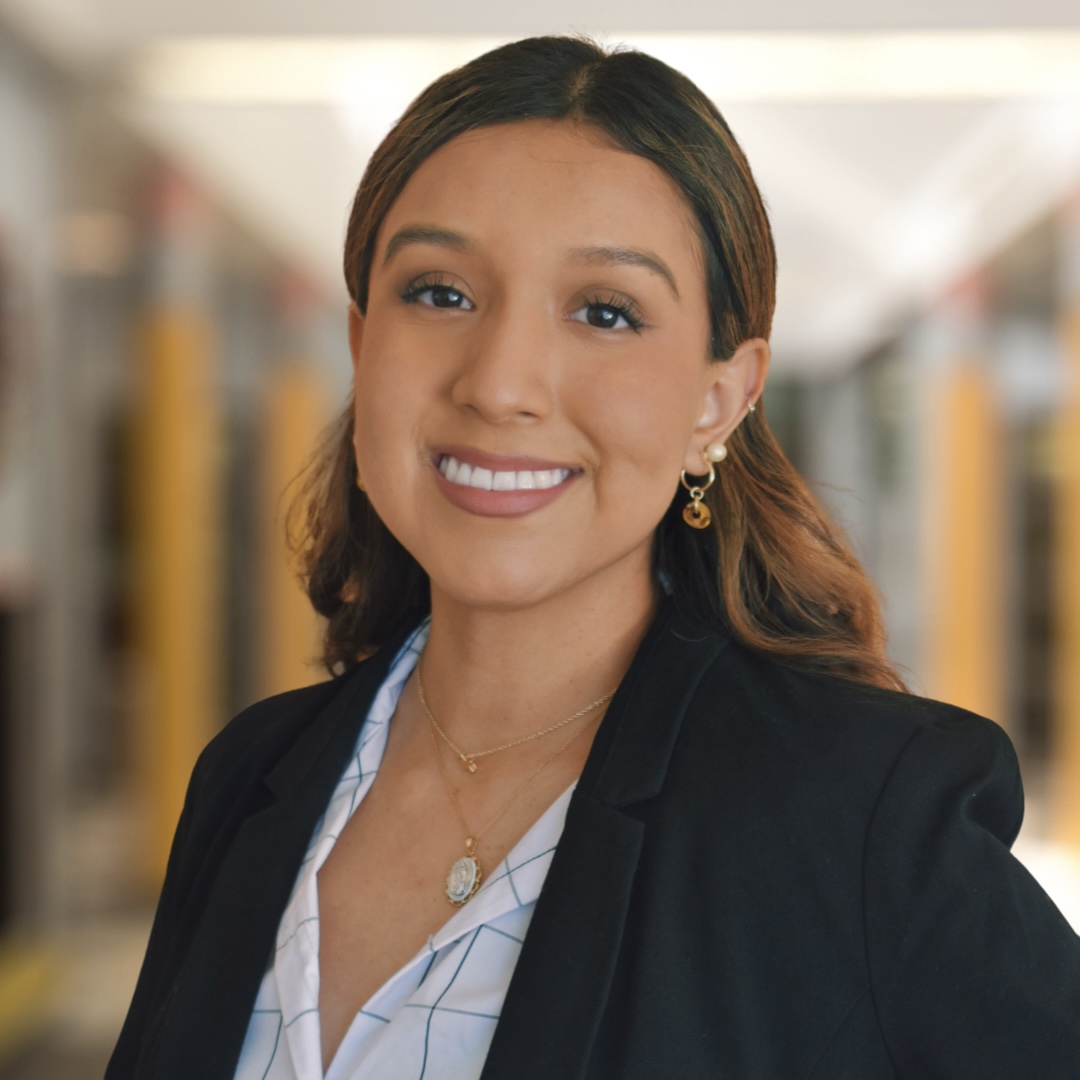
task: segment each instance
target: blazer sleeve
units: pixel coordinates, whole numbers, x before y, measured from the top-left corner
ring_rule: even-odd
[[[1023,820],[1023,794],[1015,755],[1007,736],[995,724],[952,709],[946,716],[919,728],[905,746],[882,789],[868,830],[864,866],[864,913],[870,983],[883,1037],[900,1080],[954,1080],[958,1078],[1068,1080],[1080,1079],[1080,940],[1043,890],[1008,850]]]

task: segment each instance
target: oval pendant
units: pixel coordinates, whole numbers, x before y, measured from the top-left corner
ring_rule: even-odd
[[[481,878],[481,870],[478,860],[469,854],[458,859],[451,867],[446,882],[446,895],[449,901],[456,906],[460,906],[467,902],[475,893],[479,886]]]
[[[684,521],[689,525],[698,529],[704,529],[711,523],[711,513],[708,506],[700,502],[691,502],[684,508],[683,513]]]

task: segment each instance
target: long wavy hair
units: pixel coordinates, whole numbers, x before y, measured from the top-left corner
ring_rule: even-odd
[[[345,242],[344,271],[349,294],[361,313],[366,311],[369,276],[379,228],[409,178],[435,150],[462,133],[485,126],[536,119],[573,121],[602,133],[612,144],[653,162],[675,182],[695,215],[705,257],[713,362],[723,363],[746,339],[769,336],[775,299],[775,251],[767,214],[746,159],[718,109],[689,79],[651,56],[631,50],[606,51],[590,40],[568,37],[535,37],[498,48],[439,78],[414,101],[373,154],[355,196]],[[729,438],[729,454],[706,497],[713,523],[704,531],[688,528],[680,514],[687,497],[673,482],[673,501],[655,531],[653,567],[684,607],[749,647],[796,666],[881,686],[903,688],[885,654],[883,629],[875,590],[856,558],[780,449],[759,406]],[[426,573],[386,528],[357,484],[351,401],[310,463],[294,507],[293,538],[310,600],[327,621],[323,660],[331,672],[350,666],[431,607]]]

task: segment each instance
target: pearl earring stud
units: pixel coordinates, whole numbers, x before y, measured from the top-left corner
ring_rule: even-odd
[[[718,442],[710,444],[705,448],[704,455],[707,461],[714,463],[719,463],[725,460],[728,454],[725,444]]]

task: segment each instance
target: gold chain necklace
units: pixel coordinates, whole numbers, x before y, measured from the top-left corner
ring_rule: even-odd
[[[422,671],[423,655],[421,655],[416,667],[418,696],[423,709],[433,728],[459,759],[463,767],[471,774],[476,772],[478,759],[518,746],[550,734],[587,715],[611,700],[614,695],[614,690],[567,718],[531,734],[510,742],[485,750],[468,753],[458,747],[435,719],[427,702],[424,689]]]
[[[543,769],[581,737],[588,728],[581,728],[542,761],[500,807],[481,829],[474,833],[471,831],[458,797],[453,788],[446,770],[441,749],[435,731],[437,726],[429,711],[428,716],[431,721],[431,734],[440,774],[459,820],[466,834],[465,853],[452,864],[446,879],[445,893],[450,903],[457,907],[462,906],[477,892],[484,874],[476,852],[479,841],[498,821]]]

